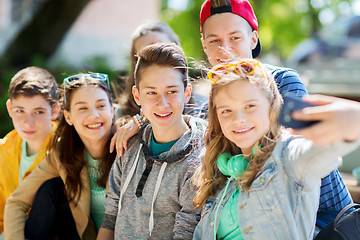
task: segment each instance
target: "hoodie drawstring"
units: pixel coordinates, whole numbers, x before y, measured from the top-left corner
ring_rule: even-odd
[[[126,179],[120,193],[120,196],[118,206],[118,215],[119,215],[122,205],[121,206],[122,199],[125,193],[126,189],[127,189],[132,177],[133,177],[135,171],[139,158],[140,152],[142,148],[142,144],[140,144],[138,153],[137,154],[136,158],[133,165],[130,170],[129,174]]]
[[[149,223],[149,227],[150,237],[154,226],[154,216],[153,218],[154,212],[154,204],[160,188],[161,183],[165,170],[167,166],[167,162],[164,162],[162,165],[158,175],[156,183],[152,201],[151,205],[151,209]],[[140,144],[139,150],[133,165],[132,166],[128,175],[121,190],[118,205],[118,214],[119,216],[122,206],[122,200],[125,193],[133,176],[134,175],[139,158],[140,152],[142,148],[142,144]]]
[[[154,219],[153,215],[154,209],[154,205],[156,198],[158,194],[161,183],[164,173],[165,170],[167,165],[167,162],[164,162],[162,165],[158,175],[154,193],[151,206],[151,210],[149,222],[149,227],[150,237],[152,232],[152,231],[154,227]]]

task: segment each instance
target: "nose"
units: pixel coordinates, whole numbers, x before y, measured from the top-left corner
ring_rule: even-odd
[[[27,114],[25,118],[25,123],[29,125],[30,125],[34,124],[35,120],[34,116],[31,115],[33,114]]]
[[[234,119],[236,122],[243,123],[246,121],[246,117],[245,113],[244,113],[241,111],[237,111],[235,115],[235,119]]]
[[[100,116],[99,112],[96,108],[92,108],[90,112],[90,116],[95,116],[96,117]]]
[[[223,41],[219,47],[217,48],[219,48],[219,52],[218,53],[220,58],[227,59],[231,59],[232,57],[232,47],[230,43],[226,41]]]
[[[158,104],[158,106],[161,106],[168,107],[169,105],[167,98],[165,94],[161,94],[159,97]]]
[[[224,40],[225,41],[222,41],[220,46],[219,47],[222,51],[226,52],[231,53],[232,47],[230,43],[228,41]]]

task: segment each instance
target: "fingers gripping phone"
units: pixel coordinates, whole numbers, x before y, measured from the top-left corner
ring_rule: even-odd
[[[280,112],[279,121],[280,124],[286,127],[292,128],[295,129],[300,129],[308,127],[316,123],[318,123],[318,121],[302,121],[296,120],[292,118],[292,113],[297,110],[300,110],[307,107],[311,107],[315,106],[315,105],[305,102],[300,98],[299,98],[287,96],[282,99],[284,99],[284,103]]]

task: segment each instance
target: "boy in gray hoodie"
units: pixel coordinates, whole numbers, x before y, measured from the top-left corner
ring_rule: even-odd
[[[191,86],[187,80],[187,63],[182,49],[174,44],[164,43],[149,46],[143,49],[139,54],[135,72],[135,85],[132,90],[136,103],[142,107],[143,113],[150,123],[143,125],[139,133],[129,141],[129,148],[121,158],[116,159],[109,176],[109,187],[106,205],[105,216],[97,239],[192,239],[193,232],[199,220],[199,213],[194,209],[193,200],[196,190],[193,181],[193,175],[200,162],[199,156],[204,149],[203,138],[205,130],[204,121],[193,117],[182,115],[184,104],[188,102],[191,94]]]

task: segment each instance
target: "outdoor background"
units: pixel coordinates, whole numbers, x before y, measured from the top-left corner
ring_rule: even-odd
[[[111,81],[121,88],[123,84],[122,76],[126,76],[129,64],[129,54],[131,43],[131,35],[137,26],[148,20],[159,20],[167,22],[179,36],[185,52],[192,66],[198,63],[206,63],[206,57],[202,50],[200,39],[199,13],[202,0],[25,0],[0,0],[0,137],[4,137],[13,127],[6,110],[7,90],[11,77],[22,68],[29,66],[39,66],[47,69],[55,75],[60,84],[65,76],[80,72],[101,72],[109,74]],[[295,68],[301,74],[310,93],[322,93],[360,100],[360,16],[360,0],[251,0],[259,23],[259,34],[262,45],[261,60],[267,63]],[[195,79],[199,71],[193,70],[191,74]]]

